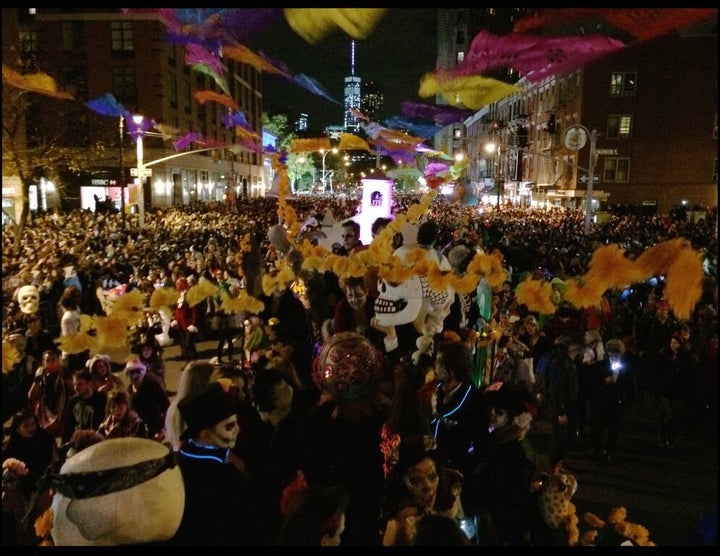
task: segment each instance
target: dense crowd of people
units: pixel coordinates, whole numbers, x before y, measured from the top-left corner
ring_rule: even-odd
[[[481,315],[479,293],[457,294],[429,347],[411,323],[390,327],[376,314],[377,276],[371,268],[364,277],[340,278],[329,271],[301,271],[302,289],[279,283],[271,293],[257,286],[287,254],[268,232],[278,223],[278,199],[262,198],[149,210],[141,230],[136,215],[84,210],[35,213],[23,231],[20,252],[13,251],[14,228],[3,228],[3,342],[13,345],[20,355],[3,374],[3,419],[9,433],[3,446],[3,544],[40,544],[31,522],[52,504],[47,492],[38,498],[42,477],[90,445],[127,436],[165,444],[178,460],[186,491],[184,513],[173,537],[149,540],[172,544],[321,545],[551,545],[533,506],[532,484],[542,472],[560,472],[570,448],[586,445],[600,465],[613,464],[627,402],[655,417],[658,448],[673,451],[682,434],[700,420],[717,422],[717,208],[707,209],[705,218],[688,221],[682,211],[645,217],[619,210],[585,234],[583,212],[558,208],[462,207],[437,197],[422,220],[415,243],[434,255],[441,269],[462,274],[475,253],[501,252],[508,279],[492,291],[489,314]],[[677,319],[663,293],[663,275],[604,294],[598,307],[578,309],[561,299],[567,279],[584,273],[597,247],[616,242],[631,257],[660,242],[681,236],[702,253],[705,278],[702,294],[689,319]],[[121,379],[108,354],[62,351],[59,339],[79,332],[84,315],[109,315],[108,298],[138,289],[147,301],[157,288],[175,289],[179,295],[169,314],[147,309],[131,331]],[[306,197],[288,200],[301,221],[322,222],[329,209],[336,222],[346,222],[336,254],[345,255],[364,249],[357,224],[348,222],[359,210],[355,198]],[[549,281],[557,294],[554,314],[538,314],[516,300],[515,287],[528,275]],[[546,470],[524,448],[534,420],[548,420],[553,432]],[[185,365],[177,392],[166,390],[163,345],[178,344]],[[244,290],[264,302],[257,314],[236,315],[224,310],[221,298]],[[195,304],[187,302],[188,291],[203,278],[217,286],[217,293]],[[416,193],[396,195],[392,212],[402,214],[421,199]],[[198,361],[198,341],[218,342],[213,361]],[[391,220],[377,220],[373,237]]]

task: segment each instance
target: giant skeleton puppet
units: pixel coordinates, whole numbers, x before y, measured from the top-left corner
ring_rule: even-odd
[[[420,335],[416,342],[417,349],[413,354],[413,358],[416,362],[421,354],[431,352],[433,345],[433,336],[443,331],[443,322],[449,313],[454,297],[454,289],[449,286],[439,291],[430,287],[427,277],[414,274],[403,283],[395,284],[382,279],[378,283],[378,297],[375,302],[375,326],[386,333],[394,327],[408,323],[413,323],[414,328]],[[278,224],[269,229],[268,238],[278,251],[287,257],[295,269],[302,265],[302,258],[287,238],[287,234],[282,225]],[[452,271],[448,258],[435,248],[426,248],[426,259],[437,263],[442,271]],[[423,246],[410,245],[399,247],[394,253],[408,266],[412,266],[407,257],[412,250]],[[385,342],[386,350],[391,351],[397,348],[397,337],[392,339],[386,338]]]
[[[378,281],[378,296],[375,302],[376,323],[386,329],[412,322],[415,329],[420,335],[416,342],[417,349],[413,354],[413,360],[417,362],[420,354],[432,352],[434,335],[442,332],[444,319],[448,316],[454,297],[454,289],[449,286],[439,291],[432,288],[427,277],[415,274],[400,284],[391,283],[384,279]],[[435,248],[427,248],[425,257],[427,261],[437,263],[441,271],[450,271],[451,267],[446,257]],[[394,254],[409,267],[408,253],[420,247],[416,245],[398,247]],[[389,352],[397,346],[386,338],[386,348]]]

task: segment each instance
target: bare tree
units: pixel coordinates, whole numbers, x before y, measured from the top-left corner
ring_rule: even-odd
[[[2,154],[3,176],[17,176],[21,184],[22,208],[20,219],[16,224],[13,251],[19,254],[23,231],[29,215],[29,193],[31,185],[38,183],[41,177],[54,181],[62,198],[65,190],[62,176],[68,173],[79,174],[90,151],[86,148],[79,148],[68,146],[68,138],[72,136],[68,131],[68,122],[72,121],[69,112],[77,108],[77,101],[51,98],[45,95],[8,85],[4,81],[2,99]]]

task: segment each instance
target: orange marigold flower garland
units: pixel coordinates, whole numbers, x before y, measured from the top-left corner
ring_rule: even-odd
[[[650,539],[649,531],[644,526],[626,521],[627,515],[627,509],[621,506],[612,509],[608,517],[607,522],[613,525],[613,530],[624,537],[630,540],[634,545],[641,546],[656,546]],[[583,517],[584,523],[592,528],[583,533],[579,540],[581,546],[595,546],[600,536],[601,530],[606,526],[606,522],[591,512],[586,512]],[[575,532],[571,523],[573,520],[569,518],[567,526],[569,533],[569,539],[574,538]],[[575,510],[574,505],[571,509],[574,516]]]
[[[51,533],[54,522],[54,514],[52,509],[48,509],[39,516],[38,516],[34,523],[34,528],[36,536],[42,539],[39,546],[55,546],[51,536]]]

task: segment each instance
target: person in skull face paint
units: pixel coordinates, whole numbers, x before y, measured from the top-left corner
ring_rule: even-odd
[[[174,537],[168,543],[172,545],[243,545],[254,546],[271,544],[275,533],[269,526],[269,514],[255,483],[249,475],[239,470],[230,460],[230,453],[235,444],[239,431],[238,416],[229,396],[218,382],[213,382],[196,395],[182,400],[178,404],[178,408],[187,427],[180,437],[182,443],[178,455],[185,488],[185,507],[181,523]]]

